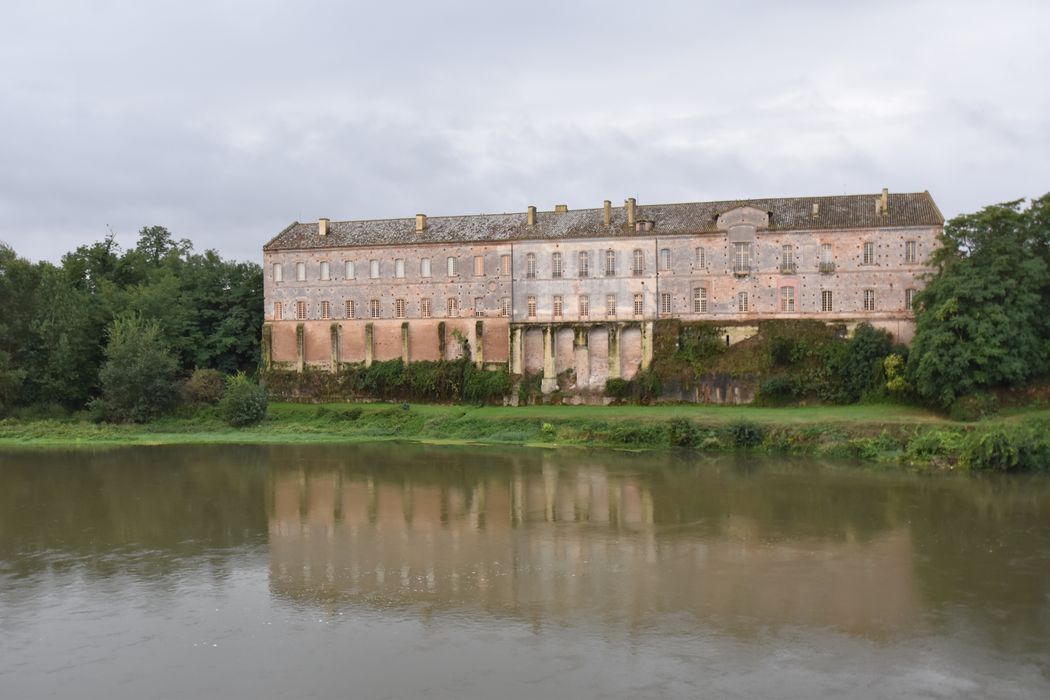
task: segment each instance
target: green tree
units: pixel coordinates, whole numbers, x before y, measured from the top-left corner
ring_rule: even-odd
[[[931,260],[936,271],[916,300],[917,328],[908,366],[912,384],[921,398],[945,410],[960,397],[987,389],[1019,385],[1050,370],[1050,314],[1046,313],[1050,302],[1050,193],[1025,204],[1024,200],[989,206],[974,214],[960,215],[947,223],[940,248]]]
[[[162,340],[159,324],[133,314],[126,314],[115,319],[109,329],[104,363],[100,371],[101,397],[98,405],[108,420],[126,422],[143,422],[151,420],[173,407],[177,400],[179,389],[177,362]]]

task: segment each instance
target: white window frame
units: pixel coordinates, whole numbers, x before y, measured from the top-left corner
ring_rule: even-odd
[[[708,303],[707,288],[702,286],[693,288],[693,313],[707,313],[708,309]]]
[[[672,314],[672,294],[664,292],[660,294],[660,314]]]
[[[873,288],[863,289],[863,310],[866,312],[872,312],[876,310],[875,291]]]
[[[563,275],[563,260],[561,252],[553,252],[551,259],[551,272],[552,278],[561,278]]]
[[[446,261],[447,275],[449,277],[453,277],[457,276],[458,272],[458,258],[454,256],[448,256]]]
[[[744,291],[737,292],[737,305],[738,313],[748,313],[750,310],[750,301],[748,292]]]
[[[612,318],[616,316],[617,310],[617,298],[615,294],[606,294],[606,316]]]
[[[344,304],[344,311],[346,319],[352,319],[356,317],[356,306],[354,300],[346,300]]]
[[[381,299],[370,299],[370,318],[375,319],[381,318],[382,307],[381,306]]]
[[[537,301],[535,295],[531,295],[527,297],[527,316],[530,318],[536,318],[537,314]]]
[[[397,258],[394,262],[394,274],[395,278],[405,278],[405,260],[402,258]]]
[[[421,318],[428,319],[432,317],[432,300],[428,297],[424,297],[420,299],[420,312]]]
[[[790,285],[785,285],[780,287],[779,293],[780,301],[780,311],[786,313],[795,313],[795,287]]]
[[[706,249],[702,246],[700,246],[695,249],[695,264],[698,269],[706,270],[707,265],[706,256]]]
[[[305,262],[296,262],[296,281],[306,281],[306,266]]]
[[[280,263],[273,263],[273,278],[275,282],[283,282],[283,265]]]
[[[331,279],[330,272],[330,266],[328,261],[320,261],[320,280],[327,281]]]
[[[430,278],[432,275],[432,262],[431,258],[427,257],[420,260],[420,276],[423,278]]]
[[[371,259],[369,263],[369,270],[370,278],[375,279],[379,278],[381,274],[381,270],[380,261],[377,259]]]
[[[578,299],[579,315],[582,319],[583,318],[589,317],[589,295],[580,295]]]
[[[826,313],[834,311],[834,297],[833,290],[821,290],[821,311]]]
[[[395,316],[398,318],[406,318],[407,306],[405,299],[401,298],[397,298],[395,301]]]
[[[581,278],[585,278],[589,277],[589,251],[580,251],[578,254],[578,276]]]
[[[874,265],[876,257],[875,250],[875,244],[872,242],[864,242],[862,248],[862,265]]]
[[[347,259],[344,266],[344,275],[345,279],[355,279],[355,265],[353,261]]]
[[[659,269],[666,272],[671,270],[671,248],[661,248],[659,254],[660,258],[659,263]]]
[[[644,253],[641,249],[634,249],[632,253],[632,276],[641,276],[645,274]]]

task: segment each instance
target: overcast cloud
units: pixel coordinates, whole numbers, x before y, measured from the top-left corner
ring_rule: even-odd
[[[1050,192],[1050,2],[643,2],[339,2],[91,0],[4,0],[0,39],[0,238],[26,257],[53,259],[114,229],[121,245],[133,245],[139,227],[158,224],[232,258],[260,260],[262,244],[293,220],[373,218],[524,210],[527,205],[590,207],[636,195],[641,203],[749,197],[930,190],[947,217],[988,203]]]

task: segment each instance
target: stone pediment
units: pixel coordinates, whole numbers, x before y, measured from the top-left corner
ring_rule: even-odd
[[[717,226],[719,230],[729,231],[738,227],[745,227],[755,230],[767,229],[769,225],[769,212],[750,206],[741,206],[727,211],[719,215],[717,219]]]

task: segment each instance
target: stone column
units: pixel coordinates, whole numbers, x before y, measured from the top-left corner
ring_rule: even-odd
[[[333,373],[337,372],[339,368],[340,356],[340,335],[341,327],[339,323],[332,323],[330,327],[331,364],[330,368]]]
[[[588,388],[590,383],[589,348],[589,327],[583,326],[574,328],[574,367],[576,378],[576,385],[577,389],[581,389]]]
[[[607,326],[608,338],[608,379],[617,379],[621,378],[619,337],[621,328],[619,323]]]
[[[479,320],[475,324],[475,351],[474,356],[475,366],[479,369],[483,368],[484,362],[484,322]]]
[[[653,338],[654,325],[652,321],[643,321],[640,326],[641,332],[641,348],[642,354],[640,366],[641,371],[648,370],[652,362],[654,353]]]
[[[402,362],[406,365],[410,362],[409,347],[409,323],[406,321],[401,324],[401,356]]]
[[[263,325],[262,331],[261,344],[263,366],[265,370],[271,370],[273,358],[272,343],[272,335],[273,331],[272,324],[267,323]]]
[[[523,337],[524,333],[521,327],[512,326],[510,329],[510,351],[511,363],[510,370],[511,374],[522,375],[524,370],[523,363]]]
[[[374,356],[374,324],[370,322],[365,324],[365,367],[369,367],[372,365]]]
[[[554,391],[558,388],[555,368],[554,345],[555,339],[553,326],[548,325],[543,328],[543,349],[544,353],[543,374],[543,378],[541,382],[541,391],[544,393],[549,393]]]
[[[304,357],[305,331],[304,324],[300,323],[296,327],[296,350],[297,354],[296,361],[296,371],[301,374],[304,370],[305,362]]]

